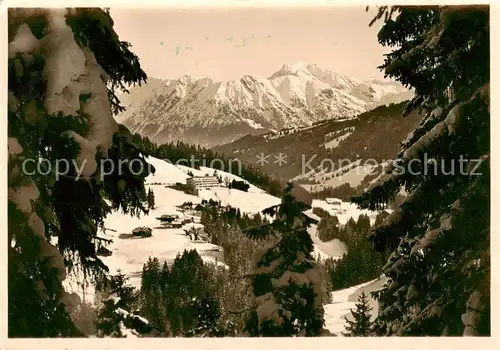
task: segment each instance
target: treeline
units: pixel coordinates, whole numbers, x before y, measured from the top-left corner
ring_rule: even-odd
[[[286,336],[292,333],[298,333],[302,328],[306,332],[318,332],[323,323],[308,323],[301,318],[315,320],[320,315],[309,304],[314,302],[311,286],[303,286],[284,279],[275,286],[266,282],[274,272],[267,260],[256,264],[262,253],[271,254],[285,240],[294,239],[273,254],[278,254],[278,260],[285,264],[289,252],[282,249],[297,249],[288,245],[303,236],[290,234],[290,238],[280,234],[282,220],[276,219],[272,222],[259,213],[254,215],[242,214],[239,209],[221,205],[220,201],[208,200],[195,207],[202,212],[201,220],[204,225],[208,239],[222,247],[225,267],[203,262],[196,251],[185,251],[182,255],[178,255],[171,267],[164,263],[161,267],[157,258],[152,258],[145,265],[143,270],[142,285],[139,298],[138,314],[146,318],[154,330],[148,336],[201,336],[214,337],[246,334],[251,336],[264,335]],[[258,325],[254,323],[254,317],[260,319],[265,316],[258,304],[264,294],[271,296],[275,288],[283,291],[282,300],[274,299],[285,307],[291,309],[289,314],[285,313],[288,325],[284,326],[267,317]],[[313,282],[324,285],[313,287],[323,304],[331,301],[331,289],[325,270],[318,269],[320,279]],[[287,205],[280,208],[288,213],[290,221],[297,223],[296,215],[304,219],[293,200],[284,200]],[[274,235],[259,235],[257,240],[254,236],[262,228],[271,225],[275,225],[279,222]],[[302,301],[306,303],[302,310],[293,304],[298,293],[303,294]],[[300,281],[313,272],[302,276],[296,271],[291,274]],[[314,261],[309,261],[308,269],[314,267]],[[296,318],[299,322],[294,327],[290,327]],[[267,294],[261,290],[271,288]],[[304,253],[302,260],[310,254]],[[290,261],[297,263],[297,257]],[[277,273],[285,272],[280,269]],[[279,304],[272,304],[278,308]]]
[[[355,188],[351,187],[349,183],[345,183],[336,187],[326,187],[319,191],[311,192],[312,198],[317,199],[326,200],[326,198],[337,198],[343,201],[347,202],[351,202],[351,199],[357,196],[361,195],[366,187],[362,184]],[[389,201],[387,207],[391,209],[397,209],[402,203],[406,196],[399,193],[393,199]]]
[[[144,153],[160,159],[167,159],[173,163],[183,159],[188,161],[181,164],[191,167],[191,159],[194,159],[194,167],[198,169],[201,166],[205,166],[237,175],[274,196],[281,196],[282,190],[282,184],[277,180],[263,173],[257,166],[237,160],[231,160],[222,154],[197,145],[190,145],[181,141],[159,144],[153,142],[148,138],[136,133],[132,136],[132,140]]]
[[[349,183],[345,183],[336,187],[324,187],[322,190],[318,191],[311,192],[312,197],[315,199],[320,199],[324,200],[327,198],[338,198],[344,201],[349,202],[351,198],[359,194],[359,191],[355,188],[351,187]]]
[[[304,158],[312,168],[317,169],[326,158],[334,161],[334,170],[329,163],[323,164],[327,171],[338,170],[337,160],[348,160],[354,163],[360,159],[365,160],[371,159],[380,162],[397,158],[400,145],[407,135],[420,121],[418,114],[411,114],[406,117],[401,116],[407,102],[400,103],[381,106],[361,114],[357,118],[343,121],[327,121],[315,127],[273,139],[260,136],[244,138],[229,144],[216,147],[215,149],[225,154],[231,154],[236,149],[245,151],[237,154],[242,160],[255,163],[259,154],[286,154],[287,163],[279,165],[271,162],[262,165],[262,169],[267,173],[285,179],[293,178],[303,173],[302,165]],[[335,148],[326,149],[322,146],[325,142],[325,136],[340,131],[353,127],[353,132]],[[295,147],[298,143],[301,147]]]
[[[220,201],[211,200],[202,200],[201,204],[195,207],[196,209],[201,211],[200,223],[204,225],[205,232],[211,243],[216,245],[223,246],[228,243],[228,232],[230,232],[229,228],[236,229],[242,231],[249,227],[257,226],[269,223],[270,222],[259,213],[249,215],[246,213],[241,213],[240,209],[229,206],[222,206]],[[240,236],[244,236],[241,232]]]
[[[122,273],[112,278],[115,282],[113,286],[100,286],[95,306],[87,306],[74,316],[75,322],[88,335],[123,337],[129,332],[142,337],[225,337],[246,334],[252,336],[259,334],[287,336],[292,333],[305,332],[320,332],[322,313],[308,311],[317,297],[323,304],[331,302],[331,288],[327,271],[318,266],[307,251],[290,260],[291,264],[305,258],[307,270],[313,268],[317,276],[311,271],[303,275],[297,271],[285,273],[277,286],[266,282],[274,270],[264,265],[266,261],[256,264],[256,259],[261,259],[262,252],[272,252],[282,243],[284,247],[274,252],[282,263],[286,263],[289,252],[283,249],[295,249],[290,243],[310,237],[302,234],[296,236],[286,230],[280,235],[281,220],[269,221],[260,214],[252,215],[242,214],[238,209],[222,206],[219,201],[208,200],[196,206],[202,213],[202,221],[205,226],[208,240],[215,242],[223,248],[222,256],[215,256],[215,263],[205,263],[195,249],[178,254],[173,263],[161,262],[156,258],[151,256],[143,266],[140,291],[127,284],[127,279]],[[254,321],[254,317],[265,317],[258,305],[261,288],[271,288],[268,293],[283,291],[282,307],[290,308],[287,327],[283,328],[272,320],[266,320],[262,329]],[[257,229],[278,223],[274,235],[253,237]],[[305,217],[292,200],[288,215],[295,213],[304,221]],[[301,285],[303,278],[313,278],[314,294],[309,284]],[[316,320],[311,325],[305,320],[292,327],[294,320],[302,318]],[[300,312],[294,304],[301,300],[307,303]],[[298,278],[297,283],[283,279],[288,275]],[[295,300],[297,293],[304,294],[302,298]],[[289,216],[293,223],[297,222],[296,216]],[[304,245],[309,251],[312,247],[312,243]],[[224,266],[219,265],[217,260],[224,260]],[[249,234],[247,230],[254,230],[254,234]],[[257,279],[248,277],[260,275]],[[281,269],[276,273],[284,274]]]
[[[242,213],[239,209],[222,205],[220,201],[210,199],[195,206],[195,210],[201,211],[201,222],[204,226],[204,240],[220,246],[222,250],[213,249],[215,263],[204,262],[196,250],[185,251],[170,262],[161,262],[155,257],[150,257],[143,267],[140,290],[136,290],[127,283],[128,278],[121,274],[111,277],[112,286],[99,286],[95,305],[83,304],[73,316],[75,323],[87,335],[126,337],[126,330],[142,337],[228,337],[244,334],[249,327],[256,327],[248,317],[249,306],[254,302],[252,288],[271,288],[264,281],[273,270],[269,267],[256,267],[257,252],[268,251],[282,240],[279,234],[281,227],[280,220],[270,221],[268,215]],[[322,262],[318,257],[315,263],[322,292],[318,296],[324,304],[331,303],[331,291],[350,287],[379,277],[387,255],[376,252],[366,238],[371,225],[368,216],[362,215],[356,220],[351,219],[344,225],[340,225],[337,217],[320,208],[314,208],[313,212],[321,218],[318,224],[318,235],[322,241],[341,240],[349,250],[340,260],[328,259]],[[258,228],[270,225],[277,228],[274,234],[254,239],[248,235],[248,231],[254,231],[253,235],[258,234]],[[297,244],[296,239],[306,239],[303,235],[290,235],[290,250]],[[388,216],[386,211],[377,216],[376,226]],[[299,216],[304,207],[285,209]],[[259,331],[280,334],[283,330],[263,328]],[[265,273],[257,279],[249,279],[257,270]],[[284,262],[282,254],[289,254],[280,250],[274,258]],[[295,294],[297,287],[291,287]]]
[[[143,267],[140,290],[136,290],[127,284],[128,278],[120,273],[116,276],[112,276],[113,285],[99,286],[98,296],[93,304],[84,304],[73,316],[75,322],[86,335],[124,337],[123,328],[130,328],[137,336],[158,337],[197,337],[206,336],[210,337],[233,336],[243,330],[242,313],[249,301],[249,281],[242,277],[249,273],[254,252],[260,248],[271,245],[271,240],[253,241],[243,233],[243,229],[270,223],[258,213],[254,215],[242,214],[239,209],[221,205],[220,201],[209,200],[197,205],[195,209],[201,211],[201,222],[205,227],[205,240],[223,247],[221,251],[214,250],[214,263],[205,263],[196,250],[185,251],[177,256],[171,264],[166,262],[160,263],[157,257],[150,257]],[[132,310],[135,318],[123,317],[124,313],[131,314]],[[137,318],[142,318],[144,322],[132,323]],[[221,266],[220,262],[224,262],[225,266]]]
[[[149,258],[142,268],[141,286],[138,291],[128,283],[128,278],[120,272],[110,278],[111,284],[99,287],[94,304],[82,304],[78,311],[71,316],[76,325],[86,336],[109,337],[127,337],[127,332],[142,337],[199,337],[206,336],[210,337],[233,336],[242,327],[237,315],[231,313],[232,308],[243,304],[244,293],[241,293],[236,281],[225,267],[210,263],[204,263],[201,257],[196,250],[185,250],[182,254],[178,253],[171,266],[165,261],[162,265],[157,258]]]
[[[235,335],[237,324],[231,320],[228,310],[234,303],[226,298],[230,292],[234,283],[224,266],[204,263],[202,259],[196,250],[190,250],[178,255],[170,268],[165,261],[161,266],[157,258],[150,258],[143,268],[142,274],[141,287],[139,294],[139,313],[147,319],[154,330],[150,335],[163,337],[176,336],[206,336],[215,337]]]
[[[337,238],[346,245],[347,251],[341,259],[337,260],[330,258],[321,263],[328,273],[333,290],[344,289],[377,278],[381,275],[383,266],[388,257],[388,252],[380,253],[376,251],[373,246],[367,239],[367,235],[371,228],[370,220],[367,215],[359,215],[357,222],[351,217],[344,226],[340,225],[337,217],[329,214],[325,211],[315,207],[316,214],[322,218],[318,226],[318,237],[323,241],[327,242]],[[385,211],[376,216],[375,226],[379,225],[388,215]]]

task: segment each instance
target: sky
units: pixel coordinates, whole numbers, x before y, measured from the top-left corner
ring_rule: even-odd
[[[381,24],[368,27],[376,9],[366,13],[364,7],[330,7],[303,7],[299,8],[273,7],[247,8],[238,7],[218,8],[197,7],[177,8],[170,7],[130,8],[111,8],[111,14],[114,21],[114,28],[121,40],[130,42],[134,53],[139,57],[142,68],[151,78],[172,79],[185,75],[191,75],[198,78],[209,77],[216,81],[239,79],[245,74],[268,77],[284,64],[292,64],[298,61],[304,61],[350,77],[364,80],[383,79],[383,74],[376,67],[383,63],[383,55],[389,51],[377,42],[377,34]]]

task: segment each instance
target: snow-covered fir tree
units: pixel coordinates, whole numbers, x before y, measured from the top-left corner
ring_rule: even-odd
[[[375,328],[379,335],[425,335],[474,336],[490,334],[490,173],[489,6],[452,6],[410,7],[381,7],[375,20],[386,17],[378,36],[381,45],[393,47],[382,67],[385,74],[414,89],[416,95],[407,108],[423,114],[421,124],[402,144],[402,149],[396,162],[387,168],[384,176],[366,192],[355,199],[364,208],[376,209],[393,199],[403,186],[410,196],[369,235],[379,251],[387,247],[393,251],[383,271],[390,281],[379,294],[380,309]]]
[[[129,334],[135,336],[148,335],[153,329],[148,320],[130,311],[136,303],[137,297],[134,288],[127,284],[128,278],[122,273],[119,270],[117,275],[113,276],[109,279],[103,279],[103,283],[98,286],[101,301],[98,308],[96,324],[98,337],[125,337]]]
[[[146,76],[140,67],[138,59],[128,48],[128,43],[120,41],[113,29],[113,22],[107,10],[94,8],[48,9],[10,8],[8,12],[8,208],[8,262],[9,306],[8,327],[9,337],[82,336],[72,323],[68,315],[80,302],[78,295],[66,292],[62,286],[67,274],[77,268],[93,279],[102,277],[108,270],[96,253],[99,239],[97,232],[107,214],[117,208],[136,216],[145,211],[146,196],[144,185],[148,167],[139,149],[131,141],[130,131],[115,122],[113,115],[122,110],[115,93],[117,89],[125,90],[125,85],[145,82]],[[138,159],[146,171],[133,173],[126,166],[119,171],[118,160]],[[57,177],[56,161],[62,164],[65,159],[67,167],[61,166]],[[105,158],[107,165],[104,169],[99,166]],[[40,164],[45,165],[41,172],[35,167]]]
[[[372,330],[371,313],[372,309],[369,304],[369,300],[367,296],[363,290],[358,299],[356,305],[356,309],[350,311],[352,319],[345,317],[346,323],[346,327],[345,325],[346,332],[343,332],[343,335],[351,337],[362,336],[370,336]]]
[[[322,333],[324,322],[323,296],[324,292],[324,286],[321,272],[311,254],[313,250],[313,243],[306,227],[315,221],[303,214],[304,210],[309,209],[307,205],[296,200],[292,195],[292,183],[285,188],[281,204],[264,210],[263,213],[275,217],[275,221],[267,225],[247,229],[246,233],[252,238],[256,239],[274,236],[276,241],[272,246],[259,249],[255,254],[253,269],[250,274],[251,280],[253,306],[247,316],[245,332],[252,336],[318,336]]]

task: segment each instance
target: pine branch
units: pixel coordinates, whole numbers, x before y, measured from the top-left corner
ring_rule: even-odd
[[[261,211],[264,215],[265,214],[269,215],[273,217],[275,216],[279,209],[280,205],[277,205],[269,207]]]
[[[412,326],[423,319],[423,318],[427,316],[431,308],[439,305],[443,299],[440,297],[432,303],[430,304],[415,317],[405,326],[403,328],[403,333],[407,330],[411,328],[411,326]]]

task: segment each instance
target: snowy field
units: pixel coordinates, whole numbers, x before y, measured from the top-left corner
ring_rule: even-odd
[[[325,310],[325,328],[329,330],[332,334],[343,335],[340,333],[346,330],[344,329],[345,323],[344,316],[351,320],[352,320],[350,310],[355,308],[356,300],[363,290],[369,298],[369,304],[372,309],[372,320],[375,318],[378,311],[378,303],[371,297],[370,293],[377,290],[381,289],[385,283],[386,278],[381,278],[345,289],[332,292],[332,303],[324,306]]]
[[[300,185],[309,192],[319,192],[329,187],[334,188],[347,183],[353,188],[358,187],[366,176],[371,175],[375,168],[375,165],[361,165],[352,167],[351,169],[341,174],[340,169],[333,172],[318,172],[312,176],[304,177],[296,177],[295,179],[307,178],[311,181],[318,181],[322,184],[306,184]]]
[[[151,175],[146,179],[147,189],[151,188],[155,195],[155,208],[147,215],[143,215],[139,218],[126,215],[119,211],[111,214],[105,219],[106,234],[99,234],[114,241],[108,247],[112,252],[111,256],[102,258],[112,274],[120,270],[130,278],[129,283],[136,287],[140,287],[141,272],[144,263],[151,257],[157,257],[161,263],[165,261],[172,263],[177,254],[187,250],[196,249],[204,261],[215,263],[225,266],[221,247],[201,241],[192,241],[183,231],[190,226],[202,227],[198,218],[194,217],[195,223],[184,225],[184,228],[165,228],[156,218],[165,214],[178,214],[180,219],[193,217],[177,208],[185,202],[191,202],[196,205],[203,200],[213,199],[239,209],[243,213],[256,213],[270,206],[281,203],[279,199],[252,185],[248,192],[223,187],[200,191],[198,196],[191,195],[166,187],[165,184],[178,182],[186,183],[187,171],[192,171],[194,175],[212,174],[214,169],[204,168],[197,170],[171,164],[149,156],[148,161],[152,163],[156,170],[155,175]],[[331,332],[338,333],[338,329],[343,327],[342,317],[355,303],[348,297],[367,284],[332,293],[334,304],[325,305],[327,326]],[[345,245],[338,240],[323,242],[318,238],[316,225],[312,225],[309,230],[314,244],[314,255],[326,259],[330,257],[338,259],[347,251]],[[342,203],[340,207],[336,207],[323,201],[314,200],[313,206],[319,207],[339,216],[340,223],[346,223],[349,217],[356,219],[363,212],[348,203]],[[131,236],[132,229],[140,226],[152,228],[152,236],[145,238]],[[70,276],[65,284],[68,291],[83,294],[76,282],[76,278]],[[94,291],[89,287],[85,292],[85,300],[93,300]],[[223,178],[241,180],[238,176],[218,171]],[[309,210],[306,214],[314,218],[320,219]],[[344,213],[339,215],[339,209]]]
[[[323,209],[331,215],[336,215],[341,225],[345,225],[350,218],[353,218],[356,222],[360,215],[367,215],[370,219],[370,224],[374,225],[376,219],[377,213],[373,211],[362,209],[358,209],[357,205],[352,203],[347,202],[343,202],[339,205],[330,204],[323,200],[318,200],[314,199],[311,204],[312,208],[316,208],[315,207]],[[389,209],[385,209],[389,214],[393,211]]]

